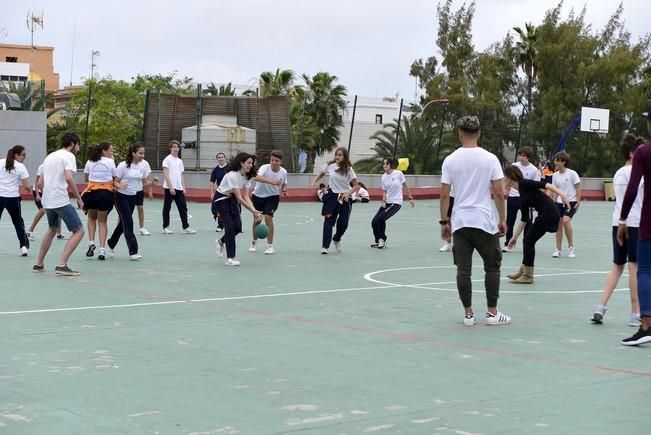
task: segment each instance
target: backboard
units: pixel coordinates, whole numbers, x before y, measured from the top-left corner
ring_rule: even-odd
[[[581,118],[580,131],[585,132],[590,132],[604,134],[608,133],[609,123],[609,109],[604,109],[588,107],[581,107]]]

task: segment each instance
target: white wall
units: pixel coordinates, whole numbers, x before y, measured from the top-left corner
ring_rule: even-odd
[[[5,158],[8,150],[16,145],[21,145],[25,147],[27,156],[24,162],[29,172],[32,183],[36,176],[36,170],[45,158],[47,149],[46,136],[47,119],[46,112],[20,111],[0,111],[0,158]]]

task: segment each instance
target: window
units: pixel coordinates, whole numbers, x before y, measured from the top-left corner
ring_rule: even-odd
[[[5,61],[9,63],[17,63],[17,57],[11,56],[6,56],[6,60]]]
[[[375,117],[375,124],[380,124],[380,126],[383,122],[383,118],[382,114],[376,114]]]

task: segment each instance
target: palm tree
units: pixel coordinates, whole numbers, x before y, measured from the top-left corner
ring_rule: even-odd
[[[280,70],[278,67],[275,73],[267,71],[260,74],[260,95],[263,97],[285,95],[289,94],[293,84],[294,78],[294,74],[292,70]]]
[[[16,94],[20,100],[21,104],[21,110],[28,111],[41,111],[45,110],[47,102],[51,100],[52,94],[41,95],[41,85],[37,86],[31,81],[20,82],[8,81],[0,81],[0,91]]]
[[[440,162],[436,162],[435,150],[439,139],[439,126],[433,125],[431,121],[424,117],[412,117],[404,116],[400,128],[398,151],[395,154],[395,147],[397,120],[383,125],[383,129],[377,131],[369,138],[376,141],[374,148],[376,155],[356,162],[354,166],[356,171],[364,173],[380,173],[382,169],[382,159],[387,158],[392,158],[396,155],[402,158],[409,158],[410,166],[406,173],[419,175],[436,173],[440,167]],[[454,137],[447,131],[443,136],[440,150],[441,162],[454,148]]]
[[[235,96],[235,88],[232,87],[232,83],[230,82],[225,85],[221,84],[218,88],[212,81],[203,92],[204,95],[221,96]]]
[[[537,29],[532,23],[525,23],[525,32],[519,27],[512,28],[518,33],[520,40],[515,45],[515,62],[521,67],[527,78],[527,116],[530,116],[532,103],[532,93],[534,81],[537,75],[537,44],[538,34]]]
[[[307,171],[312,169],[317,156],[332,150],[337,146],[340,136],[339,128],[343,125],[343,112],[346,107],[346,89],[343,85],[337,84],[338,78],[325,72],[320,72],[311,77],[304,74],[302,77],[306,84],[304,98],[305,104],[303,125],[315,132],[311,141],[303,141],[299,146],[308,153]]]

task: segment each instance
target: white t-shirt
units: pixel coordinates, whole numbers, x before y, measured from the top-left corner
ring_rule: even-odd
[[[282,184],[278,186],[260,182],[256,182],[253,192],[254,195],[260,198],[265,198],[279,195],[283,184],[287,184],[287,172],[284,168],[280,167],[278,172],[274,172],[270,164],[264,164],[258,169],[257,175],[260,176],[275,180],[282,180]]]
[[[620,216],[621,208],[632,170],[632,165],[626,165],[619,169],[615,174],[613,180],[613,186],[616,200],[612,220],[612,225],[617,227]],[[640,223],[641,213],[644,194],[644,180],[642,179],[639,183],[637,196],[626,220],[626,225],[630,227],[639,227]]]
[[[238,171],[229,171],[224,177],[221,182],[216,191],[224,195],[229,195],[236,188],[241,190],[244,189],[249,189],[251,184],[245,175],[243,175]],[[221,197],[215,201],[226,199],[226,197]]]
[[[580,179],[576,171],[568,168],[562,173],[558,171],[553,174],[552,179],[552,184],[563,192],[568,196],[570,202],[577,201],[576,190],[576,184],[580,183]],[[557,196],[556,201],[558,203],[562,203],[562,200],[560,196]]]
[[[42,164],[38,166],[37,171],[37,178],[43,176],[43,164]],[[37,189],[37,183],[35,182],[32,189],[34,191],[40,190],[41,189]]]
[[[24,164],[14,160],[14,169],[7,171],[5,166],[6,164],[6,159],[0,159],[0,197],[11,198],[19,197],[20,195],[19,190],[21,181],[30,177]]]
[[[398,170],[394,169],[389,173],[382,174],[381,183],[382,190],[386,192],[386,203],[390,204],[393,203],[402,205],[403,201],[403,184],[406,181],[403,173]]]
[[[541,180],[541,176],[536,166],[530,163],[525,166],[519,161],[512,164],[519,168],[523,175],[523,178],[528,180],[539,181]],[[512,187],[510,187],[509,197],[519,197],[520,195],[518,190]]]
[[[68,186],[65,177],[65,171],[70,169],[73,173],[77,171],[75,154],[63,148],[49,154],[45,159],[43,163],[43,186],[42,203],[44,208],[49,209],[59,208],[70,204],[68,192]]]
[[[184,171],[184,167],[183,163],[181,159],[170,154],[163,160],[162,165],[164,168],[168,168],[168,175],[174,189],[177,190],[183,190],[182,175]],[[166,178],[164,178],[163,188],[169,189]]]
[[[89,182],[94,182],[107,183],[112,181],[115,176],[116,170],[116,166],[114,160],[106,157],[102,157],[97,161],[87,161],[83,172],[88,175]]]
[[[360,187],[357,192],[353,192],[350,198],[354,201],[360,199],[360,200],[365,198],[370,200],[370,196],[368,191],[364,188]]]
[[[122,183],[126,183],[127,187],[124,189],[118,189],[119,193],[130,196],[134,196],[139,191],[143,190],[143,178],[148,177],[151,171],[149,165],[144,160],[138,163],[132,163],[128,168],[126,162],[124,161],[119,164],[116,170],[116,175]]]
[[[490,234],[498,233],[497,220],[492,204],[491,193],[491,182],[503,179],[504,175],[499,161],[495,155],[479,147],[466,148],[461,146],[443,161],[441,182],[453,186],[455,191],[455,200],[451,218],[452,222],[452,227],[455,231],[461,228],[471,227],[480,229]]]
[[[324,165],[322,172],[329,176],[329,186],[331,190],[335,193],[344,193],[350,190],[350,182],[354,179],[356,179],[356,175],[351,166],[345,176],[336,171],[339,169],[339,164],[333,163]]]

